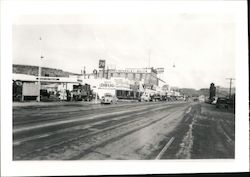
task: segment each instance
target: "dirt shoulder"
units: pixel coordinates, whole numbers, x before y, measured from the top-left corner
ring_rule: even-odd
[[[198,103],[192,105],[189,111],[184,114],[181,122],[177,128],[172,132],[175,137],[175,140],[169,148],[167,153],[162,157],[165,159],[229,159],[234,158],[235,152],[235,116],[232,112],[225,109],[219,109],[212,105],[204,103]]]

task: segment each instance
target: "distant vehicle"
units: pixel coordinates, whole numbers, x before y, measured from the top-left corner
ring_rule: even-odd
[[[147,102],[152,101],[152,95],[151,97],[150,93],[144,92],[141,97],[141,101],[146,101]]]
[[[193,100],[194,102],[198,102],[199,101],[198,97],[193,97]]]
[[[78,101],[83,101],[81,100],[87,101],[91,101],[93,98],[93,92],[90,88],[90,85],[86,84],[84,85],[78,84],[80,85],[73,85],[72,96],[73,96],[73,100]]]
[[[40,92],[40,97],[45,97],[49,98],[50,97],[50,93],[45,89],[41,89]]]
[[[154,94],[152,98],[154,102],[155,101],[161,101],[162,99],[161,95],[159,94]]]
[[[104,97],[103,95],[101,99],[101,104],[108,104],[117,103],[118,99],[117,97],[112,95],[113,94],[107,93],[105,95],[104,93]]]
[[[216,104],[216,108],[221,108],[219,107],[228,108],[228,99],[226,98],[219,97],[217,100]]]
[[[161,101],[168,101],[168,96],[166,95],[162,95],[161,97]]]
[[[211,102],[211,104],[216,105],[218,98],[216,96]]]

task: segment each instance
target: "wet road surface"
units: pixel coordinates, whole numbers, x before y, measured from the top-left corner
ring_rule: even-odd
[[[120,103],[112,105],[86,105],[76,104],[40,106],[13,107],[13,160],[107,160],[116,159],[120,160],[147,159],[191,159],[224,158],[234,158],[234,114],[222,109],[216,109],[215,106],[203,103],[177,102],[159,102],[137,103]]]

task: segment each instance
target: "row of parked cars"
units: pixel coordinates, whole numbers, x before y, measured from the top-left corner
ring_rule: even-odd
[[[140,96],[137,98],[139,102],[143,102],[160,101],[174,101],[178,100],[177,98],[173,97],[168,97],[167,95],[153,94],[151,94],[146,92],[144,93]],[[103,97],[102,95],[100,102],[101,100],[101,104],[109,104],[116,103],[118,102],[118,98],[110,93],[105,93]]]
[[[228,109],[231,105],[231,107],[234,106],[234,102],[233,100],[226,97],[217,97],[219,98],[214,98],[213,102],[212,100],[211,103],[212,104],[216,106],[216,108],[224,108]]]

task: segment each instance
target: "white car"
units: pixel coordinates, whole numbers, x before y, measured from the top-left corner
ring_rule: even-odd
[[[217,99],[219,98],[215,97],[211,104],[216,105],[217,101]]]
[[[151,95],[148,93],[143,93],[141,97],[141,101],[148,101],[146,102],[153,101],[150,99],[152,99]]]
[[[117,97],[112,95],[108,93],[107,93],[103,96],[102,96],[101,100],[101,104],[108,104],[117,103],[118,99]]]

